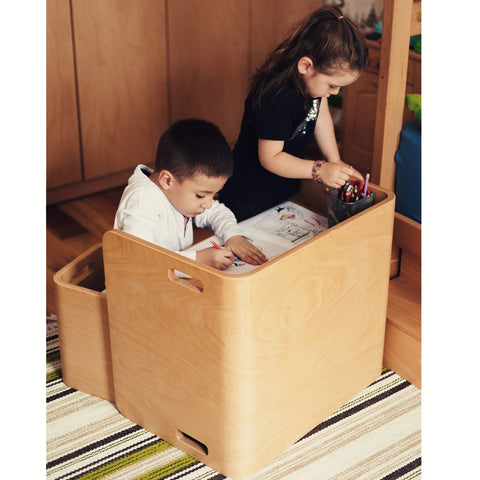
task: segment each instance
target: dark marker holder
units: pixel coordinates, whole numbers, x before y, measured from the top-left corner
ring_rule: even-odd
[[[374,194],[373,191],[366,197],[354,202],[346,202],[338,198],[339,193],[338,189],[330,189],[329,191],[325,191],[328,223],[329,228],[339,223],[364,210],[373,204]]]

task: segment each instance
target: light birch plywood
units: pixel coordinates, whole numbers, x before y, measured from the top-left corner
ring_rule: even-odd
[[[387,321],[384,356],[384,364],[420,389],[421,387],[421,224],[395,212],[394,221],[394,238],[401,250],[401,260],[399,276],[390,280],[388,305],[387,310]]]
[[[73,388],[109,401],[114,401],[114,395],[106,294],[101,292],[104,288],[104,276],[102,248],[99,242],[53,275],[57,290],[58,326],[63,382]]]
[[[116,404],[123,415],[225,475],[237,478],[253,474],[322,421],[378,377],[382,367],[393,223],[394,195],[376,186],[372,186],[377,198],[373,206],[247,274],[231,276],[119,231],[111,230],[104,235],[103,243],[113,371]],[[298,200],[321,210],[323,194],[320,186],[315,186],[317,195],[300,195]],[[195,281],[178,279],[175,270],[190,275]]]

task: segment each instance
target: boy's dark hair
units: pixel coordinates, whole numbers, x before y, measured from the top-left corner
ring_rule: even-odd
[[[160,138],[157,149],[155,163],[155,171],[169,170],[180,182],[198,172],[210,177],[230,177],[233,172],[233,157],[232,152],[225,138],[218,127],[209,121],[194,118],[180,120],[172,124]]]
[[[354,23],[348,18],[343,16],[341,10],[337,7],[323,7],[313,12],[294,29],[290,36],[277,46],[264,63],[251,78],[251,85],[252,99],[254,108],[260,104],[263,94],[272,89],[279,91],[290,82],[294,85],[306,104],[309,100],[305,85],[297,70],[297,63],[304,56],[311,58],[314,63],[314,68],[321,73],[328,74],[337,68],[344,68],[346,65],[349,70],[363,72],[368,60],[368,49],[365,39]]]

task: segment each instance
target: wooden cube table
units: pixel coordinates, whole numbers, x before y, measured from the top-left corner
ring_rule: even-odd
[[[214,269],[120,231],[112,230],[103,235],[103,248],[115,399],[117,406],[124,416],[225,475],[237,478],[252,475],[379,377],[382,366],[394,212],[394,194],[371,184],[376,199],[370,208],[333,227],[248,273],[234,276]],[[323,187],[306,181],[302,190],[294,200],[325,215]],[[179,277],[178,272],[189,275],[191,279]]]

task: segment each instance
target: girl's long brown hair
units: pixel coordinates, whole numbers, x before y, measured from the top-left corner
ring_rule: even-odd
[[[351,20],[343,16],[341,10],[336,7],[323,7],[313,12],[293,30],[289,36],[277,46],[264,63],[251,78],[251,84],[252,104],[254,109],[260,105],[263,95],[272,89],[278,92],[291,81],[307,105],[309,99],[304,83],[297,69],[297,63],[304,56],[311,58],[317,71],[327,74],[338,68],[362,72],[368,62],[368,48],[362,34]]]

